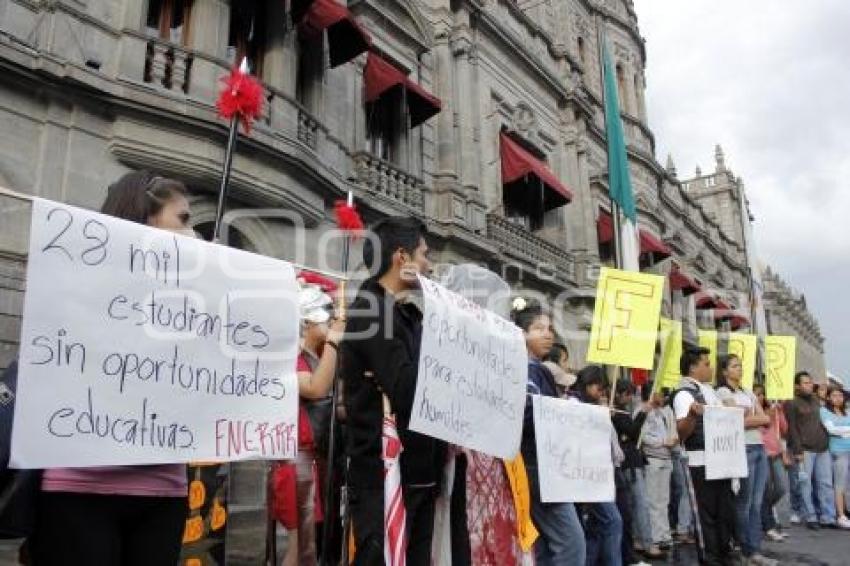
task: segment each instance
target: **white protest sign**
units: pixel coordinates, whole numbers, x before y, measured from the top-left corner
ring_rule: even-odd
[[[557,502],[611,502],[615,500],[614,470],[611,446],[613,429],[607,408],[575,401],[534,395],[533,400],[533,410],[541,500],[546,503]]]
[[[710,480],[730,478],[742,478],[747,476],[747,462],[744,429],[744,410],[740,408],[713,406],[706,406],[704,414],[705,456],[706,479]]]
[[[512,323],[429,280],[420,278],[424,301],[423,326],[417,385],[410,425],[411,430],[504,459],[512,459],[519,450],[522,430],[527,384],[528,358],[522,331]]]
[[[136,224],[67,205],[36,199],[33,208],[11,459],[14,467],[35,468],[146,464],[295,457],[297,447],[297,382],[294,369],[298,348],[297,284],[291,264]]]

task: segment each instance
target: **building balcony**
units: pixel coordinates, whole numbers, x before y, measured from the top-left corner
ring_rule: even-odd
[[[498,247],[501,253],[508,259],[512,259],[531,267],[533,272],[540,278],[552,280],[562,285],[576,285],[576,262],[572,254],[562,249],[553,243],[535,234],[524,227],[513,222],[498,214],[487,214],[487,238]]]
[[[158,85],[168,90],[180,91],[185,94],[189,93],[191,81],[192,68],[194,57],[192,53],[173,44],[156,39],[149,39],[146,46],[144,66],[144,82]]]
[[[423,196],[424,184],[422,180],[390,163],[379,158],[368,152],[361,151],[353,154],[355,181],[370,195],[385,200],[396,206],[400,205],[416,214],[421,214],[423,210]]]

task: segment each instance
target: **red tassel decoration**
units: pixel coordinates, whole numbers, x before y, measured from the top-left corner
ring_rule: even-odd
[[[263,106],[264,89],[261,83],[247,73],[235,67],[229,76],[223,79],[224,87],[221,92],[216,104],[221,117],[229,120],[238,115],[246,134],[250,133],[253,121],[261,114]]]
[[[359,232],[363,230],[364,226],[362,220],[353,203],[349,205],[345,200],[340,200],[336,202],[334,207],[337,224],[340,230],[348,232]]]

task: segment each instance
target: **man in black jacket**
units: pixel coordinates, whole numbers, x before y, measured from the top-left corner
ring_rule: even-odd
[[[383,564],[384,525],[382,444],[383,394],[387,396],[394,414],[403,450],[400,457],[401,479],[407,518],[406,524],[408,536],[407,563],[411,565],[430,565],[430,551],[438,480],[445,457],[445,444],[435,439],[408,430],[416,385],[422,328],[422,312],[408,300],[418,286],[417,274],[427,275],[431,269],[424,225],[416,219],[392,217],[382,221],[373,227],[374,236],[364,243],[364,261],[374,275],[364,282],[350,308],[342,354],[342,375],[347,416],[347,454],[349,458],[349,502],[356,547],[354,565]]]

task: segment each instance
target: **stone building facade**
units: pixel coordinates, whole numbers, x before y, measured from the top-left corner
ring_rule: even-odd
[[[764,300],[768,330],[769,334],[797,336],[796,364],[799,371],[809,371],[816,383],[825,383],[829,377],[824,356],[824,339],[817,320],[808,310],[805,295],[791,287],[776,273],[768,267],[763,273],[764,289]]]
[[[147,167],[184,181],[191,188],[194,222],[199,233],[210,232],[227,130],[214,108],[220,80],[239,57],[246,54],[266,89],[265,111],[249,137],[241,137],[234,162],[230,207],[266,211],[240,217],[229,234],[233,244],[263,254],[330,269],[338,266],[337,248],[319,254],[322,237],[333,225],[332,202],[352,190],[369,222],[390,214],[414,214],[428,222],[438,263],[477,262],[501,274],[517,289],[555,299],[556,328],[571,349],[574,365],[582,366],[598,268],[611,254],[599,240],[598,221],[608,206],[599,37],[606,36],[614,61],[640,225],[652,237],[668,246],[671,259],[646,258],[647,271],[684,273],[702,289],[694,293],[668,286],[664,302],[665,314],[686,320],[687,337],[693,341],[697,327],[726,328],[724,313],[710,307],[722,296],[728,311],[742,307],[748,286],[746,257],[741,234],[741,182],[725,166],[720,151],[715,173],[681,181],[672,164],[659,164],[644,102],[646,52],[631,0],[348,0],[347,8],[371,37],[373,50],[441,102],[440,113],[415,128],[397,108],[381,113],[363,99],[366,54],[333,69],[328,64],[328,39],[306,41],[289,16],[295,0],[0,0],[0,186],[85,207],[98,208],[110,183],[129,169]],[[0,195],[0,367],[5,367],[17,350],[26,258],[28,217],[25,204]],[[573,195],[568,205],[539,208],[508,205],[508,190],[547,191],[531,178],[514,187],[503,186],[500,153],[503,132],[549,168]],[[250,513],[260,499],[255,476],[239,486],[232,500]]]

